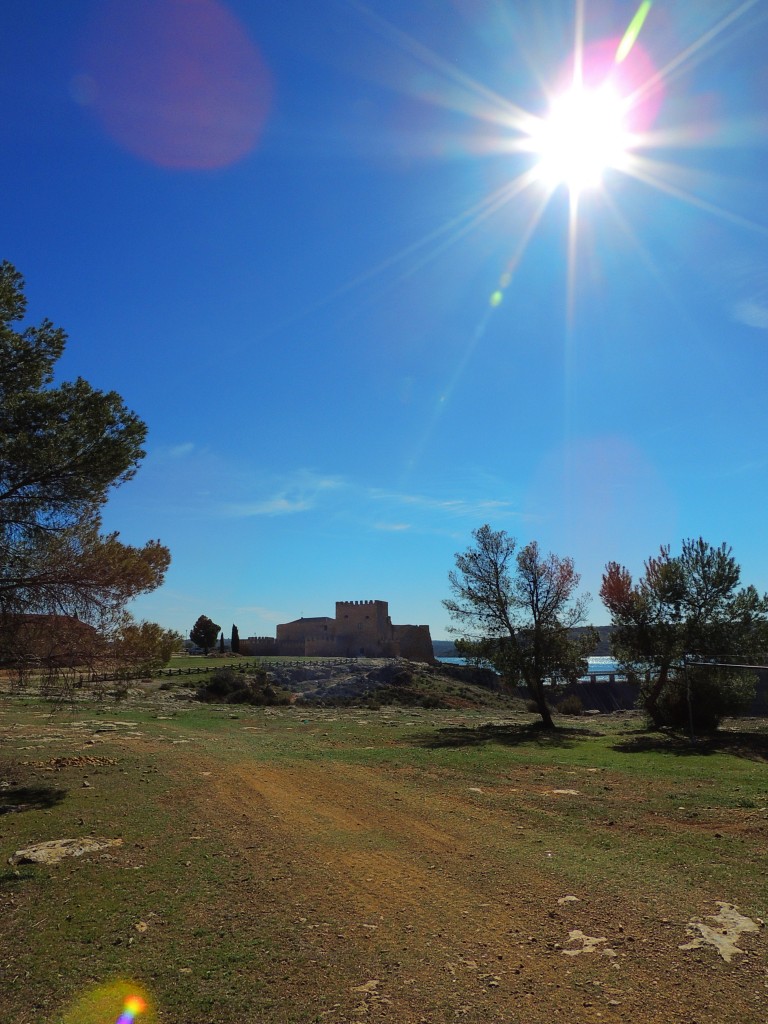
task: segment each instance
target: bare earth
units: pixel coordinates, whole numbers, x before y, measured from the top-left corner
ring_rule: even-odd
[[[254,886],[225,922],[232,929],[253,915],[264,915],[280,926],[283,958],[271,980],[279,1007],[307,1007],[307,1021],[392,1020],[404,1024],[451,1022],[637,1021],[682,1024],[764,1022],[768,1005],[765,932],[738,940],[747,952],[725,962],[712,947],[683,952],[678,947],[689,939],[678,907],[666,904],[650,889],[619,897],[598,884],[569,894],[548,867],[559,852],[541,849],[533,864],[529,851],[514,854],[521,835],[514,815],[488,815],[489,787],[453,792],[448,788],[415,786],[409,771],[312,762],[295,769],[256,767],[251,762],[226,768],[212,763],[206,786],[193,794],[202,826],[226,837],[242,865],[253,869]],[[548,789],[523,767],[505,781],[504,789]],[[579,799],[567,793],[552,796],[552,814],[558,799]],[[179,770],[200,772],[198,758]],[[701,913],[715,914],[719,908],[713,900]]]

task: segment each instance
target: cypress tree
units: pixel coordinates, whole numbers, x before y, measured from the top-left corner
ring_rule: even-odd
[[[239,653],[240,651],[239,631],[237,626],[233,624],[231,634],[231,649],[232,653]]]

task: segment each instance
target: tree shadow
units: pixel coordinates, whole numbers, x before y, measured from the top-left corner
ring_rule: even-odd
[[[15,868],[7,868],[3,871],[0,871],[0,888],[5,887],[16,887],[34,878],[35,875],[31,865],[26,865]]]
[[[60,803],[67,794],[67,790],[48,786],[13,786],[0,790],[0,815],[8,813],[34,810],[49,809]]]
[[[706,734],[696,738],[693,742],[685,735],[666,732],[648,731],[614,745],[613,750],[624,753],[639,753],[654,752],[671,754],[676,756],[709,755],[716,753],[729,753],[733,756],[758,762],[768,762],[768,733],[762,732],[731,731]]]
[[[584,729],[568,728],[546,729],[539,723],[496,725],[491,723],[474,727],[456,727],[444,728],[416,735],[413,739],[413,744],[431,749],[478,747],[488,743],[494,743],[506,746],[516,746],[533,745],[543,748],[572,748],[576,741],[603,734]]]

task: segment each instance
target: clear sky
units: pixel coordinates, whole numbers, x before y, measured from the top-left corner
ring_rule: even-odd
[[[0,253],[26,276],[30,321],[47,316],[70,333],[59,374],[118,391],[149,426],[148,455],[134,480],[112,494],[104,522],[132,544],[159,537],[174,557],[164,588],[135,603],[134,613],[187,633],[200,613],[246,635],[273,635],[276,622],[333,613],[335,600],[388,599],[393,622],[429,623],[434,638],[446,636],[447,573],[483,522],[575,560],[597,624],[608,621],[597,595],[605,561],[617,559],[636,573],[659,546],[690,536],[731,543],[746,581],[768,590],[768,393],[768,1],[672,0],[652,4],[628,56],[616,57],[638,3],[542,0],[227,0],[5,0],[0,6],[0,82],[4,104],[0,164]],[[558,92],[574,81],[574,51],[590,90],[608,76],[627,102],[627,145],[606,154],[602,184],[585,189],[542,170],[541,124]],[[567,107],[564,118],[591,152],[604,142]]]

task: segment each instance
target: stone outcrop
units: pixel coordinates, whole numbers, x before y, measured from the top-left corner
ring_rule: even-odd
[[[47,864],[55,864],[67,857],[78,856],[122,845],[122,839],[110,839],[85,837],[76,839],[62,839],[43,842],[18,850],[9,859],[9,863],[13,865],[32,863]]]

